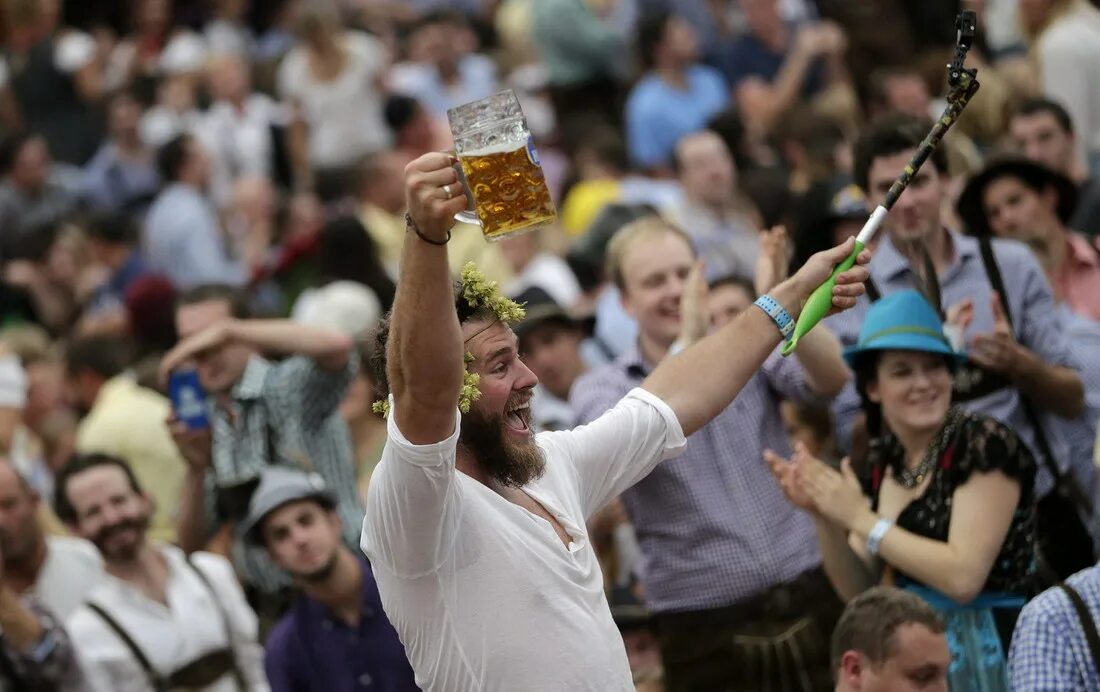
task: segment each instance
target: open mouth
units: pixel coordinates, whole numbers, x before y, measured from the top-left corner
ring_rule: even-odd
[[[525,403],[511,409],[506,412],[504,419],[506,426],[514,432],[521,434],[528,434],[530,430],[528,423],[530,412],[529,403]]]

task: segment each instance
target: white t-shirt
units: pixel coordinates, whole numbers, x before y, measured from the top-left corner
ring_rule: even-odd
[[[375,85],[387,61],[385,50],[380,42],[364,33],[347,31],[344,35],[349,60],[342,73],[330,81],[320,82],[312,75],[306,50],[298,46],[288,54],[280,66],[277,77],[280,99],[298,105],[309,130],[309,156],[311,164],[322,169],[352,164],[364,155],[384,150],[390,144],[390,134],[383,117],[383,99]]]
[[[263,651],[257,640],[257,619],[247,602],[231,564],[221,556],[203,552],[192,553],[192,564],[202,571],[210,585],[203,581],[186,562],[183,552],[174,546],[162,545],[161,549],[169,565],[170,575],[166,589],[168,605],[148,599],[136,586],[106,574],[88,596],[88,600],[95,603],[108,613],[135,642],[158,674],[166,676],[208,653],[230,645],[249,692],[270,692],[263,666]],[[151,688],[148,677],[132,652],[98,615],[85,606],[74,611],[65,624],[90,687],[98,692],[148,692]],[[204,692],[241,692],[229,673],[203,688]],[[226,621],[232,634],[226,632]]]
[[[386,612],[399,633],[422,690],[429,691],[626,692],[634,690],[622,638],[614,623],[604,594],[601,570],[586,531],[585,520],[608,501],[649,473],[659,461],[681,454],[686,440],[673,411],[654,395],[637,388],[595,422],[571,431],[540,433],[535,437],[546,458],[546,474],[523,489],[557,519],[573,539],[567,549],[549,522],[506,499],[454,468],[460,417],[456,410],[455,433],[440,443],[418,446],[409,443],[389,416],[387,444],[371,483],[361,546],[371,561]]]
[[[102,559],[97,549],[90,542],[74,537],[52,536],[47,538],[47,556],[35,583],[34,592],[37,597],[58,619],[63,621],[83,602],[90,591],[103,578],[104,570]]]

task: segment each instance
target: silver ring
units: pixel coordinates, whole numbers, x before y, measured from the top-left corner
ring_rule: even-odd
[[[443,189],[448,199],[452,198],[451,185],[447,184],[443,186]]]

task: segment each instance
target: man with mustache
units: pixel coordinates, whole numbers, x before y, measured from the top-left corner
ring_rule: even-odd
[[[379,331],[370,362],[381,390],[388,391],[388,442],[371,482],[361,544],[373,568],[385,609],[405,645],[419,685],[427,691],[477,690],[488,691],[586,690],[608,692],[634,690],[626,655],[603,590],[603,579],[584,524],[592,514],[667,458],[678,455],[689,435],[726,407],[779,343],[806,299],[851,249],[851,243],[814,256],[803,269],[771,291],[770,297],[719,331],[659,365],[643,383],[598,420],[578,429],[531,434],[529,401],[537,379],[518,357],[516,336],[506,323],[522,313],[475,272],[467,271],[457,297],[449,277],[446,245],[454,219],[466,204],[451,155],[430,152],[405,168],[409,212],[398,293],[391,316]],[[847,309],[862,292],[866,271],[860,266],[842,274],[832,296],[835,310]]]
[[[246,601],[229,562],[217,555],[197,551],[188,556],[174,546],[150,543],[146,536],[152,512],[151,500],[142,490],[131,468],[122,460],[102,454],[91,454],[73,457],[56,477],[55,511],[74,533],[93,542],[103,556],[106,574],[65,624],[77,648],[78,658],[92,688],[104,692],[138,692],[182,688],[212,692],[269,692],[262,666],[262,650],[257,641],[257,620]]]
[[[364,688],[397,692],[418,692],[403,646],[385,614],[370,566],[362,553],[354,554],[342,541],[342,524],[335,495],[327,488],[319,475],[277,467],[265,469],[242,528],[246,541],[265,547],[275,564],[291,574],[302,593],[266,639],[265,667],[273,692],[327,692]]]

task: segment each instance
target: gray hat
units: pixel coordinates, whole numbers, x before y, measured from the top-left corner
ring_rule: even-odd
[[[250,500],[248,513],[241,527],[243,537],[246,542],[259,545],[263,543],[260,529],[265,518],[273,511],[289,503],[304,500],[314,500],[329,509],[336,508],[336,499],[327,489],[321,476],[315,473],[306,473],[298,470],[278,467],[268,467],[263,472],[259,483]]]

